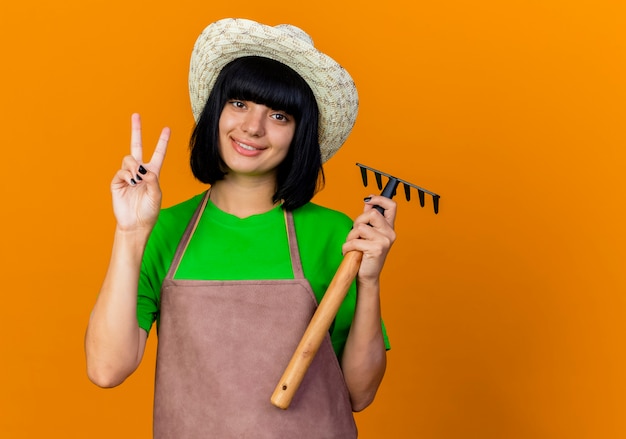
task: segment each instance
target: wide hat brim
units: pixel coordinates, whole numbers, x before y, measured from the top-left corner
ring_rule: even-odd
[[[189,77],[189,90],[192,109],[195,120],[199,119],[218,75],[224,66],[233,60],[245,56],[263,56],[283,63],[295,70],[309,85],[317,101],[320,114],[319,127],[319,140],[323,163],[333,156],[346,140],[354,125],[358,110],[358,94],[353,80],[347,71],[331,58],[315,48],[310,37],[303,30],[291,25],[267,26],[251,20],[227,18],[215,22],[206,27],[195,42],[191,58]]]

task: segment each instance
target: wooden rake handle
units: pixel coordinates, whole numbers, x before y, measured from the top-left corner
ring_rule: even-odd
[[[278,408],[287,409],[291,402],[320,346],[330,327],[349,288],[356,276],[360,266],[363,254],[359,251],[351,251],[345,255],[298,345],[288,365],[278,383],[271,397],[271,403]]]

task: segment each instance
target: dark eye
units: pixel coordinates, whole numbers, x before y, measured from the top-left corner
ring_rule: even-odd
[[[230,104],[237,108],[245,108],[245,106],[244,102],[237,100],[232,100],[231,99]]]
[[[273,118],[278,121],[284,122],[288,122],[291,120],[290,116],[284,113],[280,112],[278,113],[276,113],[272,114],[272,118]]]

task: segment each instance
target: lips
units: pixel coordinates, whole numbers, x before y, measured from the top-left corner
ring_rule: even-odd
[[[257,148],[239,142],[235,142],[237,145],[246,150],[253,151],[257,149]]]
[[[267,148],[256,145],[253,145],[249,143],[245,143],[234,139],[232,139],[232,143],[235,150],[239,153],[246,156],[254,156],[259,154]]]

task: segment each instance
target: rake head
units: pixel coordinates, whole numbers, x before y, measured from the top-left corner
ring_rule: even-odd
[[[367,172],[368,170],[374,173],[375,179],[379,190],[382,189],[381,195],[391,199],[396,195],[398,185],[401,183],[403,184],[405,196],[407,201],[410,201],[411,195],[410,197],[411,187],[417,190],[421,207],[424,207],[425,203],[425,193],[431,196],[433,200],[434,213],[437,214],[439,210],[439,203],[440,195],[418,186],[383,172],[356,162],[357,167],[359,165],[364,186],[367,187],[368,183],[368,179]],[[382,176],[388,177],[388,180],[383,190],[382,180]],[[383,208],[376,206],[377,210],[383,214]]]

